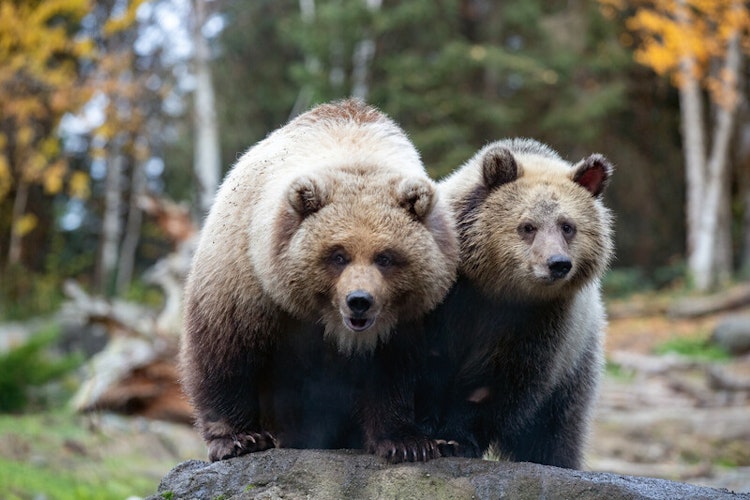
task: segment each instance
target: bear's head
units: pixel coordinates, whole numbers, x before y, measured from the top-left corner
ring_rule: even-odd
[[[322,322],[327,336],[334,339],[342,352],[373,350],[379,341],[385,341],[398,323],[414,320],[425,314],[440,302],[454,281],[458,262],[458,245],[452,220],[438,199],[434,184],[425,177],[407,178],[375,167],[355,166],[332,171],[328,176],[301,176],[291,183],[287,192],[286,206],[281,209],[274,232],[273,282],[265,283],[281,306],[298,318]]]
[[[614,168],[604,156],[594,154],[571,166],[548,147],[531,140],[499,141],[487,147],[473,160],[480,171],[477,184],[468,196],[456,203],[461,249],[462,271],[488,294],[509,299],[530,300],[546,300],[564,296],[599,278],[607,266],[612,254],[611,215],[600,201]]]

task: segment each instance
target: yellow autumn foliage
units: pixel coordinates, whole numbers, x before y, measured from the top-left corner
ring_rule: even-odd
[[[64,179],[67,169],[67,163],[63,160],[58,160],[45,168],[42,177],[42,181],[45,194],[52,195],[60,193],[63,188]]]
[[[92,41],[75,35],[73,27],[92,9],[91,0],[4,0],[0,4],[0,122],[5,130],[14,132],[3,136],[0,145],[0,201],[19,183],[40,183],[48,194],[60,193],[66,169],[66,163],[60,159],[60,146],[56,131],[57,125],[64,114],[75,110],[89,98],[87,92],[81,89],[76,60],[93,55]],[[27,222],[24,230],[16,234],[24,234],[31,223]]]
[[[0,200],[2,200],[9,192],[11,188],[11,173],[9,163],[6,156],[4,154],[0,154]]]
[[[37,225],[38,219],[35,215],[31,213],[27,213],[20,218],[17,223],[12,229],[15,234],[22,237],[31,232]]]
[[[136,17],[137,11],[141,4],[145,3],[146,0],[132,0],[122,14],[108,20],[104,27],[104,33],[107,35],[111,35],[128,28],[133,25]]]
[[[71,197],[75,197],[81,199],[87,199],[90,195],[90,181],[89,177],[86,173],[79,171],[72,172],[72,174],[68,182],[68,193]]]
[[[739,98],[733,90],[736,86],[727,84],[738,76],[723,74],[718,77],[711,74],[712,61],[722,60],[725,55],[729,41],[733,36],[739,36],[744,50],[750,53],[750,7],[747,2],[740,0],[598,0],[603,12],[610,15],[615,11],[634,10],[634,14],[626,20],[626,28],[640,37],[634,55],[636,62],[651,68],[658,74],[670,76],[677,87],[689,76],[700,81],[711,94],[713,101],[721,105],[733,105]]]

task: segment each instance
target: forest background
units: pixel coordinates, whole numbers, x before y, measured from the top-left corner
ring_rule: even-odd
[[[137,201],[146,194],[187,202],[198,225],[220,178],[243,151],[295,115],[317,103],[354,95],[382,108],[407,130],[435,179],[446,175],[488,142],[502,137],[527,136],[546,142],[571,161],[596,151],[607,155],[618,167],[606,200],[616,215],[617,259],[609,282],[613,293],[682,283],[707,291],[747,275],[750,264],[750,111],[748,107],[748,6],[741,1],[655,0],[486,1],[482,0],[347,1],[325,0],[236,1],[140,0],[3,0],[0,12],[0,318],[11,319],[53,311],[63,298],[61,283],[71,277],[93,292],[107,296],[149,296],[140,277],[170,246]]]
[[[181,288],[192,242],[222,177],[242,153],[273,130],[317,103],[354,96],[380,107],[407,131],[435,180],[445,176],[491,140],[522,135],[542,140],[572,162],[598,151],[617,166],[604,200],[616,216],[616,259],[603,284],[611,320],[608,336],[608,376],[595,451],[602,470],[693,480],[735,471],[742,491],[750,491],[746,408],[750,400],[750,376],[714,391],[718,372],[697,362],[654,361],[664,343],[678,341],[679,349],[731,359],[706,343],[715,319],[668,316],[664,302],[717,297],[726,291],[732,308],[750,302],[750,7],[741,0],[89,0],[0,0],[0,485],[14,498],[121,498],[153,491],[159,477],[180,459],[203,456],[205,450],[193,430],[182,424],[175,439],[165,439],[153,422],[109,420],[104,411],[79,415],[70,410],[104,409],[146,415],[153,409],[188,421],[190,410],[175,381],[174,358],[180,327]],[[670,419],[623,430],[620,422],[606,437],[610,418],[641,423],[624,409],[656,409],[687,417],[706,415],[711,425],[680,426]],[[691,447],[703,428],[741,429],[739,435]],[[728,363],[750,373],[750,357]],[[630,455],[636,469],[611,464]],[[64,326],[71,303],[79,322]],[[176,452],[188,443],[195,443],[198,451]]]

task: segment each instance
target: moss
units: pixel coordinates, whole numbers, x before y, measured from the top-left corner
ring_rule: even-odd
[[[19,412],[28,408],[34,402],[37,407],[44,406],[45,401],[40,397],[34,397],[33,389],[38,388],[55,380],[59,380],[82,363],[80,356],[55,357],[50,355],[50,348],[59,335],[59,327],[55,325],[50,325],[35,333],[26,343],[14,348],[7,352],[0,354],[0,412]]]
[[[134,439],[124,447],[123,440],[130,441],[137,431],[121,436],[119,432],[103,432],[91,427],[91,419],[63,410],[20,416],[0,415],[0,493],[0,497],[6,498],[5,492],[14,492],[8,498],[82,499],[121,499],[133,496],[146,497],[156,490],[159,479],[174,465],[174,461],[162,462],[150,456],[141,441]]]
[[[653,351],[657,354],[662,354],[673,353],[698,360],[711,361],[724,361],[730,359],[729,353],[720,347],[708,341],[708,335],[697,335],[688,337],[675,337],[655,347]]]
[[[626,381],[630,381],[634,380],[635,376],[635,371],[631,369],[624,368],[619,364],[608,360],[606,364],[605,370],[607,375],[617,380]]]

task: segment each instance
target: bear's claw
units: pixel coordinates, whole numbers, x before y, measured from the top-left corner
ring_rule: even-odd
[[[277,447],[277,441],[272,434],[262,430],[260,433],[251,432],[245,433],[238,433],[227,436],[222,436],[211,439],[208,443],[209,460],[213,462],[240,456],[249,453],[261,451],[272,448]]]
[[[482,458],[478,446],[472,444],[468,445],[462,445],[458,442],[454,440],[437,439],[436,441],[440,455],[444,457],[457,457],[478,458]]]
[[[428,461],[428,460],[441,457],[437,442],[423,437],[413,437],[400,440],[392,440],[386,439],[381,441],[376,444],[371,452],[378,456],[383,457],[391,463]]]

